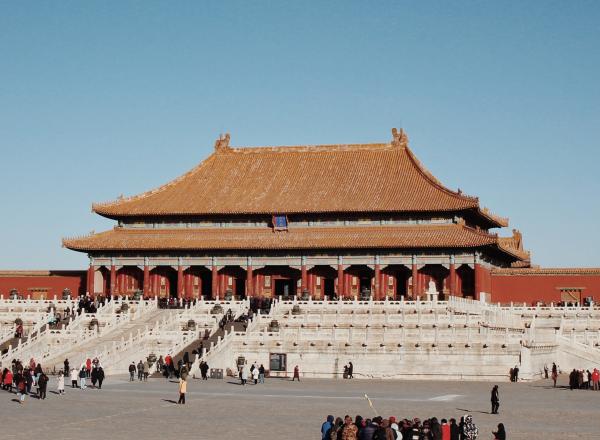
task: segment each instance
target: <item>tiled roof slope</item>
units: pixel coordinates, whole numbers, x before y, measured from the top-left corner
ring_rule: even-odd
[[[267,228],[234,228],[132,229],[117,227],[111,230],[80,238],[64,239],[62,244],[69,249],[80,251],[136,250],[228,250],[323,249],[396,248],[470,248],[497,244],[497,236],[473,229],[461,224],[443,225],[383,226],[331,227],[314,227],[292,228],[288,231],[275,232]]]
[[[229,137],[219,139],[212,154],[191,171],[163,186],[140,195],[111,202],[93,205],[93,210],[99,214],[114,218],[129,216],[170,215],[336,213],[361,212],[419,212],[475,210],[485,217],[479,209],[478,199],[447,189],[420,164],[408,147],[407,138],[403,131],[395,132],[391,143],[379,144],[279,147],[231,148],[228,144]],[[498,220],[491,218],[492,224]]]

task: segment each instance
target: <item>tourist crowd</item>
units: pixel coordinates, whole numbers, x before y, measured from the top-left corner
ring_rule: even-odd
[[[370,419],[357,415],[354,420],[348,415],[343,418],[329,415],[321,427],[322,440],[452,440],[476,440],[479,435],[479,431],[471,415],[466,415],[458,421],[453,418],[439,420],[435,417],[423,420],[416,418],[412,419],[391,417],[385,419],[379,416]],[[504,426],[501,422],[492,434],[496,440],[506,440],[506,434]]]
[[[569,387],[571,390],[576,389],[581,389],[598,391],[600,387],[599,385],[600,377],[600,371],[596,368],[594,368],[593,371],[580,369],[581,370],[573,369],[569,375]]]
[[[37,363],[32,357],[28,364],[24,364],[21,360],[13,359],[10,368],[6,367],[0,373],[0,383],[3,390],[10,392],[15,392],[19,403],[24,403],[26,396],[35,396],[41,400],[45,400],[47,393],[47,387],[50,380],[40,363]],[[80,369],[70,368],[68,359],[64,360],[64,369],[59,371],[56,376],[56,388],[58,396],[64,394],[65,390],[65,378],[71,377],[72,388],[86,389],[86,379],[91,379],[92,387],[101,389],[105,375],[101,364],[98,359],[91,360],[89,359],[81,365]]]

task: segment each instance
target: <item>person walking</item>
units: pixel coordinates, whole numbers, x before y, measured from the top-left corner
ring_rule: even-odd
[[[144,365],[141,359],[137,365],[138,381],[142,381],[143,379],[144,369]]]
[[[38,398],[42,400],[46,399],[47,386],[49,379],[47,375],[42,371],[37,381],[38,394]]]
[[[148,378],[150,370],[150,366],[147,360],[143,362],[143,380],[147,382]]]
[[[62,370],[60,371],[59,372],[57,378],[57,390],[59,395],[60,395],[64,394],[65,390],[64,374]]]
[[[13,375],[12,371],[7,368],[5,368],[3,374],[3,389],[8,391],[12,393],[13,381]]]
[[[297,379],[299,382],[300,380],[299,371],[299,367],[297,364],[294,368],[293,377],[293,381]]]
[[[491,392],[491,414],[498,414],[499,404],[499,394],[498,385],[494,385],[494,386]]]
[[[352,379],[353,377],[353,363],[350,361],[349,360],[348,367],[348,379]]]
[[[64,369],[62,370],[64,373],[64,375],[68,374],[70,371],[69,365],[69,361],[67,357],[64,361]]]
[[[100,389],[102,388],[102,384],[104,380],[105,376],[105,374],[102,367],[100,366],[98,366],[97,370],[98,385],[98,389]]]
[[[553,362],[551,375],[553,382],[554,389],[556,386],[558,375],[558,370],[557,365]]]
[[[80,389],[82,389],[82,390],[86,388],[86,382],[87,370],[84,364],[79,372],[80,385]]]
[[[130,381],[134,381],[135,380],[135,376],[136,368],[135,363],[132,361],[128,368],[128,370],[130,374]]]
[[[96,365],[93,365],[91,373],[91,379],[92,387],[95,388],[98,379],[97,372],[98,374]]]
[[[24,377],[20,374],[18,372],[15,379],[17,390],[17,396],[19,404],[24,404],[25,402],[25,396],[27,395],[26,386],[26,381]]]
[[[76,369],[74,368],[72,368],[70,372],[70,375],[72,388],[77,388],[78,378],[78,373]]]
[[[241,383],[242,385],[246,385],[248,377],[248,372],[246,367],[244,366],[242,366],[240,371]]]
[[[208,366],[207,362],[203,361],[200,366],[202,380],[208,380],[207,373],[209,369],[209,364]]]
[[[259,383],[265,383],[265,369],[263,365],[264,364],[261,364],[258,370],[259,370]]]
[[[187,381],[182,377],[180,377],[179,382],[179,399],[177,403],[180,404],[185,404],[185,396],[187,389]]]

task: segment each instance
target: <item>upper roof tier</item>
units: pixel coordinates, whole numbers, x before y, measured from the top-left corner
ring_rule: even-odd
[[[506,226],[508,221],[479,208],[478,199],[446,188],[422,166],[409,148],[406,133],[394,129],[391,143],[282,147],[233,148],[229,146],[229,134],[217,139],[214,153],[190,171],[165,185],[139,195],[110,202],[94,204],[92,208],[97,213],[110,218],[149,216],[270,214],[401,212],[433,212],[474,211],[480,219],[491,227]]]

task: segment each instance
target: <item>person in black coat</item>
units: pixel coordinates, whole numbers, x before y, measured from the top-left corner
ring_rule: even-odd
[[[456,422],[456,419],[452,418],[450,420],[450,440],[459,440],[459,438],[460,432],[459,427]]]
[[[45,399],[46,397],[47,385],[49,380],[48,376],[44,373],[42,372],[39,377],[37,386],[38,388],[38,398],[41,399]]]
[[[491,414],[498,414],[499,404],[499,396],[498,385],[495,385],[492,390],[491,393]]]
[[[100,365],[96,368],[97,372],[96,372],[98,383],[98,389],[100,389],[102,388],[102,384],[105,376],[103,369]]]

